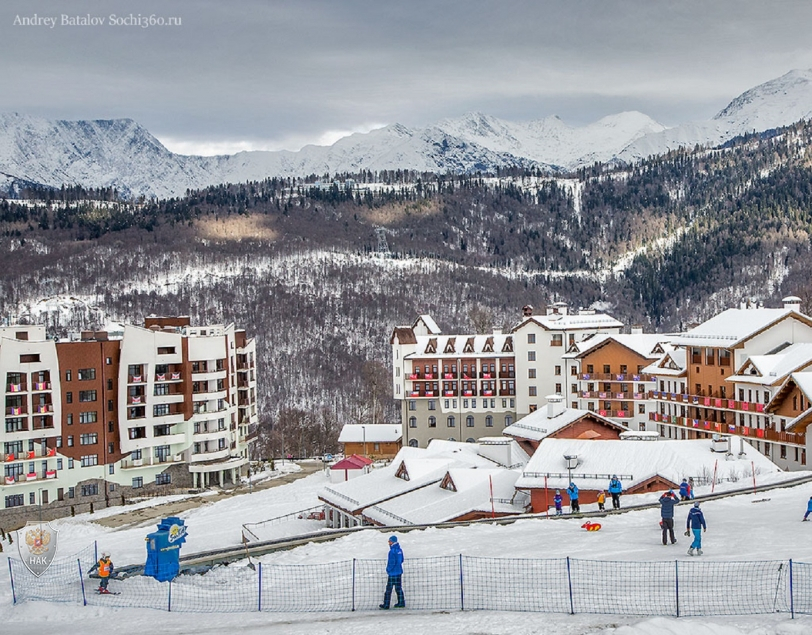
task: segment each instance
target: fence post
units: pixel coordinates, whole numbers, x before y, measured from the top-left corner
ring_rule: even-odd
[[[261,612],[262,608],[262,564],[260,561],[258,564],[258,611]]]
[[[98,544],[96,540],[94,540],[94,559],[97,563],[99,559],[98,554]]]
[[[793,576],[793,569],[792,558],[789,561],[789,581],[790,601],[791,619],[794,619],[794,599]]]
[[[172,582],[173,581],[169,580],[168,587],[168,609],[167,607],[168,612],[171,612],[171,598]]]
[[[352,603],[352,609],[353,613],[356,609],[355,601],[356,597],[356,558],[353,558],[352,563],[351,593]]]
[[[461,610],[464,610],[464,592],[463,569],[462,559],[463,557],[461,553],[459,556],[459,568],[460,590],[460,605]]]
[[[85,588],[81,566],[81,560],[77,558],[77,563],[79,571],[79,575],[83,602],[83,606],[87,605],[86,595]]]
[[[13,600],[13,604],[16,604],[17,601],[16,596],[16,591],[15,591],[13,575],[11,558],[9,556],[8,560],[11,588]]]
[[[572,587],[571,569],[570,562],[570,558],[568,555],[566,559],[567,567],[567,572],[569,592],[570,605],[571,609],[571,614],[575,615],[574,614],[574,605]]]
[[[675,587],[676,609],[676,617],[680,618],[679,590],[679,584],[678,565],[679,561],[675,560]]]

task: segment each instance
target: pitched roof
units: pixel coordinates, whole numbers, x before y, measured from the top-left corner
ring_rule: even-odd
[[[535,323],[546,330],[555,331],[586,329],[617,328],[622,328],[624,324],[608,314],[588,312],[584,313],[562,315],[562,314],[539,315],[527,316],[521,322],[511,329],[511,332],[515,332],[530,324]]]
[[[752,355],[748,359],[736,373],[727,379],[740,383],[751,383],[761,385],[772,385],[785,379],[789,374],[812,365],[812,343],[797,343],[789,345],[777,352],[764,355]]]
[[[726,310],[687,332],[678,335],[673,341],[674,345],[687,346],[700,346],[732,348],[738,346],[759,333],[776,323],[790,316],[812,326],[812,321],[807,317],[791,309],[785,308],[766,308],[744,309],[735,308]]]
[[[342,470],[355,469],[362,469],[372,464],[372,460],[364,456],[354,454],[337,462],[330,467],[330,469]]]
[[[683,478],[711,475],[716,467],[718,478],[741,478],[751,470],[751,462],[760,473],[771,473],[780,471],[776,465],[745,441],[741,445],[746,456],[738,458],[739,447],[731,447],[733,460],[724,460],[725,454],[710,452],[710,439],[683,440],[592,440],[548,438],[541,443],[516,483],[519,488],[545,488],[545,473],[548,488],[566,488],[568,481],[565,456],[577,456],[578,464],[572,471],[572,479],[581,489],[606,489],[611,474],[623,474],[631,477],[622,481],[625,489],[658,475],[674,483],[680,483]]]
[[[669,350],[661,359],[643,369],[643,374],[670,376],[679,377],[687,374],[687,369],[686,365],[687,359],[686,349]]]
[[[563,413],[548,419],[551,403],[544,406],[518,420],[518,421],[503,429],[503,434],[516,438],[538,441],[586,417],[592,418],[608,426],[621,431],[628,429],[619,423],[591,411],[564,407]]]
[[[518,514],[523,512],[526,495],[516,497],[515,483],[520,474],[520,470],[490,469],[472,469],[450,468],[440,481],[387,500],[364,510],[364,516],[375,522],[385,525],[430,524],[450,521],[473,512]],[[490,499],[493,491],[493,503]],[[515,498],[516,504],[511,503]]]
[[[615,342],[646,359],[653,360],[660,359],[665,351],[674,350],[669,341],[673,336],[661,334],[636,334],[599,334],[578,344],[579,352],[575,357],[580,358],[598,349]]]
[[[447,357],[455,359],[468,354],[487,353],[497,357],[501,355],[513,355],[512,335],[499,333],[487,335],[455,335],[415,336],[415,352],[404,356],[409,359],[425,355],[429,355],[434,358],[440,358]]]
[[[396,338],[399,344],[415,344],[417,340],[414,332],[411,327],[404,327],[395,327],[390,338],[390,344],[394,344]]]
[[[401,440],[402,436],[402,424],[371,424],[367,425],[353,424],[345,424],[342,429],[338,441],[341,443],[380,443],[397,442]]]

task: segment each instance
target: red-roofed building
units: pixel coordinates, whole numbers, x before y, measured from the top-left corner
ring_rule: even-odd
[[[330,467],[330,481],[334,483],[346,481],[352,478],[368,473],[373,462],[372,460],[364,456],[354,454],[339,461]]]

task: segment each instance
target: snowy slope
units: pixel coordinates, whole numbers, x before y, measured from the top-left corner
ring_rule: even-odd
[[[761,131],[796,122],[812,115],[812,70],[796,70],[741,94],[710,121],[693,122],[668,129],[640,112],[625,112],[612,115],[580,128],[569,126],[556,116],[523,123],[505,121],[478,112],[415,130],[396,123],[365,134],[355,133],[329,146],[307,146],[296,152],[248,152],[213,157],[185,156],[170,152],[142,126],[129,119],[86,121],[53,121],[17,114],[0,115],[0,192],[15,183],[30,182],[49,185],[78,184],[90,187],[117,187],[125,196],[182,196],[187,189],[222,183],[262,179],[271,176],[306,176],[312,174],[404,169],[438,172],[492,171],[503,166],[538,166],[546,170],[561,168],[569,170],[598,161],[632,161],[679,147],[706,144],[717,145],[746,132]]]

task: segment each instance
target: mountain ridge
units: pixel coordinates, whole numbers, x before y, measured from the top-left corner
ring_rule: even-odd
[[[139,123],[129,118],[73,121],[44,119],[13,113],[0,115],[0,190],[12,195],[22,186],[33,183],[45,186],[78,185],[85,187],[115,187],[126,199],[142,196],[161,198],[183,196],[187,190],[223,183],[261,180],[267,177],[303,177],[314,174],[405,169],[421,172],[456,173],[493,172],[501,168],[534,168],[549,173],[569,171],[598,162],[630,163],[685,146],[721,144],[744,133],[759,132],[812,117],[812,69],[791,71],[742,93],[710,120],[691,122],[668,128],[636,110],[613,114],[585,126],[571,127],[555,115],[523,123],[503,120],[480,112],[471,112],[421,128],[412,128],[396,123],[368,132],[345,136],[330,146],[307,145],[298,151],[245,151],[230,155],[202,156],[174,154]]]

